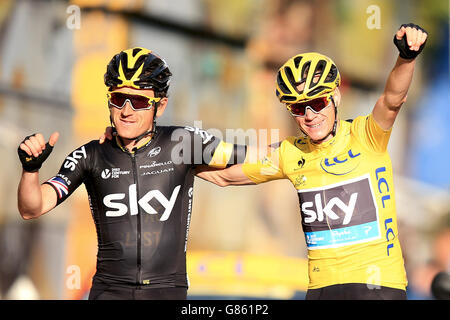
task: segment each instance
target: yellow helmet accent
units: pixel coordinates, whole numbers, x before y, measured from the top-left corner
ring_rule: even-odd
[[[319,53],[313,52],[296,55],[289,59],[279,70],[277,76],[277,85],[276,94],[280,102],[290,104],[310,100],[324,96],[331,92],[340,85],[340,74],[334,62],[328,57]],[[303,88],[299,88],[301,84],[304,84]]]
[[[118,68],[119,74],[118,79],[123,82],[118,87],[125,87],[123,86],[132,87],[137,89],[141,88],[135,84],[135,81],[140,81],[139,76],[141,75],[143,68],[144,64],[143,62],[130,79],[127,79],[124,73],[124,69],[122,65],[122,61],[121,60]],[[127,69],[135,69],[135,65],[138,59],[143,55],[151,53],[152,51],[145,48],[139,47],[128,49],[123,51],[127,58]],[[140,49],[140,51],[134,56],[132,52],[136,49]]]

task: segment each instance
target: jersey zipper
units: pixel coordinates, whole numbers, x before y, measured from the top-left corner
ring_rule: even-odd
[[[140,207],[138,204],[137,225],[137,276],[136,274],[137,281],[140,285],[142,282],[142,261],[141,254],[142,256],[141,241],[141,212]],[[136,162],[135,154],[134,151],[131,155],[134,181],[136,186],[136,198],[139,199],[139,187],[137,167]]]

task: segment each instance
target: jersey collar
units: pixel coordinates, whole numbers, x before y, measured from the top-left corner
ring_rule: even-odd
[[[152,140],[153,140],[154,136],[147,138],[147,140],[140,146],[136,148],[136,147],[131,151],[130,151],[123,146],[118,136],[116,136],[115,139],[116,143],[123,152],[133,154],[137,151],[149,145]]]

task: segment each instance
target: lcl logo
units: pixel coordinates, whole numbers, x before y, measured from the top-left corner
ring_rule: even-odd
[[[321,161],[320,165],[323,170],[328,173],[335,175],[343,175],[348,173],[352,171],[358,167],[361,160],[361,152],[356,153],[350,149],[346,154],[337,156],[331,159],[329,158],[325,158]]]

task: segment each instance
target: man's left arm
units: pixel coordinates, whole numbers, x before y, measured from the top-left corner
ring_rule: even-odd
[[[389,130],[393,125],[400,109],[402,105],[406,100],[408,91],[412,80],[415,66],[415,60],[417,56],[423,49],[428,36],[427,32],[419,26],[413,24],[401,25],[394,38],[394,43],[397,47],[400,53],[395,65],[389,76],[383,93],[376,103],[372,113],[374,119],[382,129]]]

